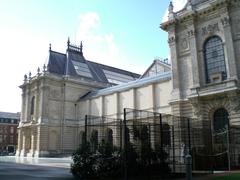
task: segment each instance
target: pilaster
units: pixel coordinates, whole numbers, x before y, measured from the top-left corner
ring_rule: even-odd
[[[228,62],[228,74],[231,79],[238,79],[237,76],[237,70],[235,54],[234,49],[232,33],[231,24],[230,18],[227,9],[225,13],[221,15],[221,21],[223,28],[223,30],[225,38],[225,46],[226,54]]]
[[[168,41],[170,49],[172,65],[172,79],[173,87],[172,96],[172,100],[176,100],[180,99],[179,80],[179,71],[178,62],[177,47],[176,38],[175,25],[170,29],[169,30],[169,34]]]
[[[192,88],[196,88],[200,87],[199,71],[199,67],[198,63],[197,54],[198,54],[197,49],[196,32],[194,21],[194,17],[190,22],[188,26],[188,30],[187,34],[189,39],[190,50],[191,54],[192,74]]]

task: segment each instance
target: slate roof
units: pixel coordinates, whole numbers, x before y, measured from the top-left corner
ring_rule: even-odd
[[[49,53],[48,65],[47,66],[48,72],[60,75],[68,75],[78,77],[83,77],[88,78],[94,81],[106,83],[117,84],[119,83],[116,83],[110,82],[110,79],[117,80],[113,82],[116,82],[121,81],[126,82],[138,79],[140,75],[135,73],[124,70],[109,66],[101,64],[87,60],[84,58],[82,50],[82,46],[80,47],[75,46],[68,43],[68,46],[66,54],[61,53],[53,51],[50,48]]]
[[[194,5],[196,5],[207,1],[209,0],[193,0],[190,2]]]
[[[0,118],[11,119],[20,119],[20,113],[16,113],[4,112],[0,112]]]

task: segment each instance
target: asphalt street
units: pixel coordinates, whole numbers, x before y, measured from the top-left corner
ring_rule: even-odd
[[[73,178],[69,168],[56,167],[44,166],[32,165],[28,164],[24,164],[9,162],[0,161],[0,180],[71,180],[75,179]]]

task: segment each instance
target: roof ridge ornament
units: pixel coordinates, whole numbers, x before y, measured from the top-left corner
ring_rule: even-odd
[[[188,0],[187,7],[187,9],[192,10],[193,10],[193,7],[192,0]]]
[[[83,54],[83,50],[82,52],[83,48],[82,41],[80,43],[80,53]]]
[[[31,74],[32,76],[31,70],[29,73],[29,81],[32,79]]]
[[[49,43],[49,51],[51,51],[51,43]]]
[[[37,75],[40,76],[40,68],[38,66],[37,71]]]
[[[171,0],[168,8],[169,13],[172,13],[174,8],[172,1]]]
[[[68,37],[67,45],[69,49],[70,43],[70,38]]]
[[[45,75],[45,73],[47,69],[46,65],[44,63],[43,68],[43,72]]]
[[[72,44],[70,43],[70,39],[68,38],[67,44],[68,48],[67,46],[67,51],[78,53],[81,55],[83,55],[83,48],[82,41],[80,42],[80,46],[78,45]]]
[[[26,74],[24,76],[24,83],[27,83],[27,78],[28,78]]]
[[[175,15],[173,11],[174,7],[172,2],[171,0],[168,8],[168,19],[170,20],[174,19]]]

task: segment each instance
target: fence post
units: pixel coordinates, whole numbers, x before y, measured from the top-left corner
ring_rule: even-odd
[[[123,144],[122,146],[123,142],[122,144],[123,138],[123,131],[122,133],[123,130],[122,125],[123,127],[122,122],[122,120],[120,120],[120,151],[122,151],[122,148]]]
[[[190,154],[189,154],[185,156],[186,171],[186,180],[192,180],[192,158]]]
[[[162,114],[159,115],[160,121],[160,131],[161,145],[161,152],[163,149],[163,129],[162,118]]]
[[[228,130],[230,130],[229,125],[226,125],[225,128],[226,128],[227,136],[227,150],[228,164],[228,171],[231,171],[231,163],[230,148],[230,136],[229,135],[230,131]]]
[[[172,127],[172,139],[173,153],[173,172],[175,172],[175,139],[174,128],[174,124]]]
[[[87,121],[88,117],[89,116],[85,115],[85,140],[84,138],[85,142],[86,144],[87,142]]]
[[[189,153],[191,156],[191,133],[190,124],[190,120],[188,117],[187,121],[188,119],[188,143],[189,147],[188,145],[189,149]]]
[[[124,118],[123,123],[124,127],[123,125],[124,129],[124,136],[123,134],[124,138],[124,180],[127,180],[128,178],[128,169],[127,164],[128,166],[127,162],[128,158],[127,157],[127,150],[128,152],[127,143],[127,132],[126,117],[126,108],[124,108]]]

